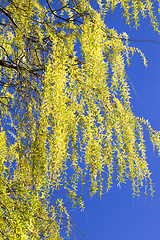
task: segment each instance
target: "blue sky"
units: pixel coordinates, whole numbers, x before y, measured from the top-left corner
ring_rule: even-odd
[[[132,190],[124,184],[120,190],[117,186],[116,178],[114,178],[113,188],[100,199],[96,194],[91,200],[89,193],[87,183],[84,189],[85,212],[80,212],[78,209],[70,213],[79,229],[85,234],[87,240],[152,240],[160,239],[160,161],[157,152],[153,153],[153,151],[148,132],[144,130],[147,148],[147,161],[149,165],[149,168],[152,173],[152,178],[155,186],[154,189],[155,190],[154,197],[150,197],[149,192],[146,198],[142,191],[140,198],[136,199],[132,199]],[[134,46],[140,48],[145,55],[148,61],[148,65],[145,69],[142,59],[137,52],[131,60],[131,65],[126,67],[126,71],[131,81],[138,96],[139,102],[132,89],[131,90],[131,101],[135,115],[141,117],[148,119],[154,129],[160,130],[160,110],[159,106],[160,102],[160,44],[134,41],[130,43],[130,46]],[[154,32],[153,28],[150,24],[148,19],[141,20],[141,25],[138,30],[132,29],[125,25],[125,21],[122,17],[120,8],[116,10],[113,14],[117,21],[112,16],[108,16],[108,20],[106,24],[117,29],[118,33],[126,32],[129,34],[129,38],[134,39],[156,40],[160,42],[160,38],[157,33]],[[75,235],[78,240],[84,239],[82,235],[75,230]]]
[[[122,185],[121,190],[117,186],[116,177],[113,179],[114,183],[112,189],[102,197],[102,200],[97,194],[90,198],[89,193],[88,182],[84,187],[84,192],[83,197],[85,204],[85,212],[80,212],[79,208],[74,211],[71,211],[70,213],[75,223],[84,234],[87,240],[156,240],[160,239],[160,161],[157,152],[153,153],[152,146],[150,141],[148,132],[145,130],[145,136],[147,148],[147,159],[152,176],[155,187],[154,188],[155,191],[153,199],[149,194],[146,198],[143,191],[138,199],[132,199],[132,191],[127,185]],[[160,131],[160,110],[159,106],[160,100],[160,44],[133,41],[129,45],[140,48],[145,55],[148,61],[148,67],[144,67],[142,58],[137,52],[131,60],[131,64],[128,68],[126,65],[126,71],[133,85],[139,100],[139,102],[132,88],[131,89],[131,101],[135,115],[149,120],[153,128]],[[113,16],[109,15],[108,16],[106,23],[109,27],[117,29],[118,33],[127,32],[130,39],[137,39],[156,40],[160,42],[160,38],[157,33],[155,33],[148,19],[142,20],[141,25],[137,30],[126,26],[125,20],[121,14],[121,10],[117,9],[113,14]],[[75,232],[73,232],[77,240],[81,240],[85,238],[83,236],[75,227]],[[40,1],[45,4],[44,0]],[[94,1],[91,2],[94,6]]]

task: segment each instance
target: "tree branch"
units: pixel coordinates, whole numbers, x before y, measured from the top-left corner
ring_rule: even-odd
[[[18,26],[14,21],[11,16],[9,12],[1,6],[0,7],[0,11],[4,13],[10,20],[17,29],[18,27]]]

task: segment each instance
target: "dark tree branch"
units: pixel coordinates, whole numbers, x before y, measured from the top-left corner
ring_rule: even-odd
[[[18,26],[14,21],[11,16],[9,12],[1,6],[0,7],[0,11],[4,13],[10,20],[14,25],[17,29],[18,27]]]

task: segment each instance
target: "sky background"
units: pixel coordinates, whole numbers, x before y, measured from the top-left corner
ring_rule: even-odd
[[[79,208],[74,211],[71,211],[70,213],[75,223],[88,240],[160,240],[160,160],[156,151],[153,153],[152,145],[150,141],[148,131],[144,130],[144,136],[146,141],[147,151],[147,161],[151,172],[155,190],[154,197],[151,197],[149,191],[147,198],[142,191],[140,198],[132,199],[132,191],[129,186],[123,184],[121,190],[117,186],[116,175],[113,181],[113,187],[109,192],[102,196],[102,200],[97,194],[90,198],[88,185],[86,181],[84,188],[83,198],[85,203],[85,212],[80,212]],[[126,66],[126,71],[135,89],[138,98],[138,100],[131,86],[131,101],[134,114],[139,117],[143,117],[149,120],[153,129],[160,131],[160,57],[160,44],[145,42],[139,42],[133,41],[129,45],[140,48],[145,55],[148,61],[147,69],[143,64],[143,60],[137,52],[131,60],[130,67]],[[117,8],[113,15],[108,14],[105,22],[110,28],[114,27],[119,33],[126,32],[129,34],[129,38],[136,40],[136,39],[153,40],[160,42],[160,35],[154,32],[153,28],[150,24],[149,19],[141,20],[139,29],[130,28],[127,26],[124,18],[122,18],[121,9]],[[83,240],[84,238],[82,234],[75,229],[73,233],[77,240]],[[96,7],[95,1],[92,0],[92,5]],[[39,1],[44,4],[43,0]]]
[[[78,209],[70,213],[78,227],[85,235],[88,240],[156,240],[160,239],[160,161],[157,152],[153,153],[153,151],[148,132],[144,131],[147,148],[147,161],[151,172],[155,190],[154,197],[150,197],[149,192],[146,198],[143,191],[138,199],[132,199],[132,191],[127,185],[122,185],[121,190],[117,186],[116,177],[113,179],[114,183],[112,189],[101,198],[97,195],[90,199],[87,183],[84,189],[84,193],[83,198],[85,202],[85,212],[82,212]],[[145,55],[148,61],[148,67],[144,67],[142,59],[137,52],[131,60],[131,64],[128,68],[126,65],[126,71],[131,81],[138,96],[139,102],[133,90],[131,88],[131,101],[135,115],[149,120],[152,126],[156,130],[160,130],[160,58],[160,44],[141,42],[131,42],[129,46],[134,46],[140,48]],[[130,39],[135,39],[156,40],[160,42],[160,38],[157,33],[154,32],[153,28],[150,24],[149,19],[141,20],[141,25],[137,30],[129,28],[126,24],[124,19],[121,14],[121,10],[119,8],[113,13],[114,17],[109,14],[106,23],[110,27],[117,29],[118,33],[127,32]],[[81,240],[85,238],[75,229],[75,236],[77,240]]]

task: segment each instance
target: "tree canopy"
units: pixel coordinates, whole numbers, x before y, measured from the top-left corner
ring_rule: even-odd
[[[72,235],[71,227],[73,223],[67,210],[68,203],[72,202],[72,208],[79,206],[82,211],[84,209],[83,194],[83,186],[89,179],[89,190],[91,195],[98,193],[100,197],[112,187],[113,172],[116,171],[118,187],[130,180],[134,196],[139,196],[142,186],[146,195],[148,185],[152,196],[154,191],[151,177],[146,158],[146,148],[143,133],[143,127],[148,129],[153,148],[157,150],[160,157],[160,133],[152,128],[148,120],[135,116],[132,110],[130,100],[130,89],[127,75],[125,71],[125,65],[130,63],[130,58],[138,51],[146,67],[147,61],[141,50],[129,45],[130,41],[128,33],[119,33],[114,29],[107,26],[107,14],[113,12],[119,4],[123,11],[123,15],[126,19],[126,24],[138,27],[141,16],[144,18],[149,17],[155,31],[159,32],[158,22],[154,8],[154,1],[148,0],[97,0],[97,9],[95,10],[92,3],[87,0],[48,0],[44,1],[32,0],[8,0],[1,1],[0,10],[0,115],[0,234],[1,239],[62,239],[67,234]],[[56,192],[62,193],[60,197],[56,197]],[[159,0],[155,3],[160,4]]]

